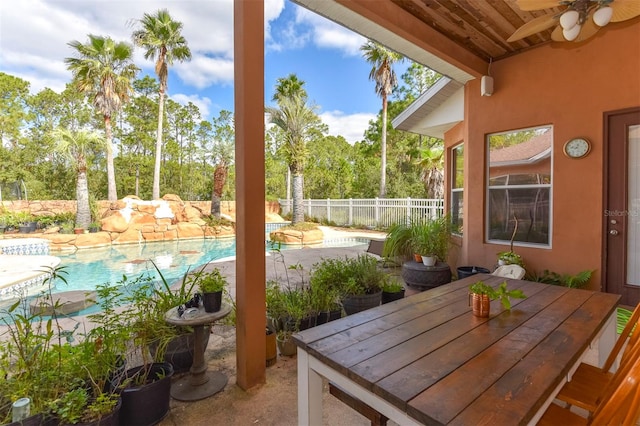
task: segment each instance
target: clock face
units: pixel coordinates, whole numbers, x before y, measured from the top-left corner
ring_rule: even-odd
[[[574,138],[565,143],[564,148],[564,152],[568,157],[573,158],[580,158],[585,156],[589,153],[591,148],[589,143],[586,139],[582,138]]]

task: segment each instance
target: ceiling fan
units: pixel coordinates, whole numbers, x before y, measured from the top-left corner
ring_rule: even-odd
[[[519,40],[557,25],[550,38],[555,41],[573,41],[578,42],[583,41],[596,34],[599,29],[611,22],[619,22],[634,18],[640,15],[640,0],[517,0],[518,7],[524,11],[539,10],[567,6],[563,11],[553,14],[549,14],[534,18],[516,30],[507,41],[511,42]]]

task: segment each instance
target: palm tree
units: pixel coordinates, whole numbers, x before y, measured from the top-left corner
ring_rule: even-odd
[[[307,157],[306,141],[310,135],[310,130],[318,124],[319,120],[313,109],[306,104],[306,92],[302,89],[278,98],[278,108],[266,107],[270,122],[276,125],[284,131],[285,137],[284,154],[293,178],[293,205],[292,224],[304,222],[303,195],[304,169]]]
[[[65,58],[65,63],[73,75],[73,82],[78,90],[90,97],[95,108],[103,117],[105,127],[108,193],[108,200],[113,201],[117,200],[117,194],[113,154],[111,121],[112,115],[119,111],[124,103],[128,101],[132,90],[132,82],[139,70],[132,62],[132,46],[124,42],[116,42],[109,37],[89,35],[89,40],[85,45],[76,40],[67,44],[75,50],[79,57]]]
[[[427,194],[427,198],[434,199],[442,199],[444,196],[444,150],[440,147],[432,147],[421,150],[421,158],[417,164],[422,171],[421,175]]]
[[[186,40],[182,35],[183,23],[173,20],[166,9],[157,10],[155,15],[145,13],[139,22],[143,28],[134,31],[132,36],[134,44],[145,49],[144,59],[155,60],[155,72],[160,83],[159,92],[159,107],[155,159],[152,195],[153,199],[160,199],[160,167],[162,155],[162,136],[164,109],[164,100],[167,87],[168,73],[168,66],[173,64],[175,60],[181,62],[191,60],[191,53]]]
[[[301,80],[294,74],[290,74],[289,76],[285,77],[278,78],[274,94],[272,100],[277,102],[281,99],[285,98],[289,98],[293,96],[300,96],[306,100],[308,96],[306,91],[304,87],[305,82]]]
[[[394,62],[400,61],[404,58],[399,54],[390,50],[379,44],[369,40],[360,48],[367,62],[373,65],[369,75],[369,79],[375,81],[375,90],[382,100],[382,122],[381,145],[381,169],[380,196],[383,199],[386,195],[386,147],[387,125],[387,99],[397,85],[397,78],[392,66]]]
[[[77,205],[76,220],[76,227],[88,228],[92,220],[91,215],[87,174],[87,157],[91,150],[105,145],[106,141],[102,135],[96,132],[85,130],[72,131],[64,128],[56,128],[49,133],[49,137],[54,144],[54,151],[62,156],[73,164],[77,171],[76,194]]]

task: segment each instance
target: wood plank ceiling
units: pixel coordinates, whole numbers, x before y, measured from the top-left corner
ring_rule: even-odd
[[[527,12],[519,10],[516,0],[390,0],[395,4],[461,46],[487,61],[500,59],[549,41],[553,28],[512,43],[505,41],[512,35],[515,30],[530,20],[542,15],[559,13],[564,7]]]

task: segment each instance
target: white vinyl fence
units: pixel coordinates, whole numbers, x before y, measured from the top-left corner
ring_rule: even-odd
[[[376,198],[374,199],[304,199],[303,204],[306,215],[317,220],[324,220],[334,223],[339,226],[359,226],[373,228],[386,228],[396,223],[407,223],[414,220],[441,217],[444,213],[444,199],[414,199],[410,198],[400,199],[384,199]],[[282,210],[286,213],[292,210],[292,200],[278,199]]]

